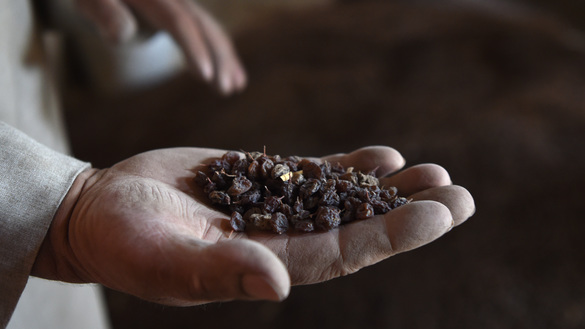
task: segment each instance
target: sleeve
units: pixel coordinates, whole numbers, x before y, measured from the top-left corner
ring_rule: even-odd
[[[4,328],[7,324],[26,283],[38,251],[56,211],[78,174],[91,165],[54,151],[38,143],[14,128],[0,121],[0,314],[0,328]]]

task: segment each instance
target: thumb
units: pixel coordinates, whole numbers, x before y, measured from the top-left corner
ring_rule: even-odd
[[[236,299],[280,301],[287,297],[290,290],[290,278],[285,266],[275,254],[262,244],[246,239],[237,239],[215,243],[210,243],[197,240],[183,241],[182,246],[174,250],[173,265],[173,271],[170,275],[177,284],[174,288],[176,299],[170,300],[171,304],[187,305],[198,304],[204,302],[223,301]]]

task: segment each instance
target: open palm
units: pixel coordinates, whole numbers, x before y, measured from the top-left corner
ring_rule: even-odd
[[[269,233],[232,233],[225,226],[227,215],[210,207],[201,192],[193,184],[194,171],[209,159],[221,156],[225,150],[191,148],[177,148],[152,151],[134,156],[107,169],[90,171],[78,183],[79,188],[68,194],[52,225],[47,244],[52,252],[40,254],[53,260],[40,262],[56,264],[49,272],[41,266],[35,267],[45,276],[71,282],[94,282],[156,302],[175,305],[191,305],[213,301],[237,299],[261,299],[280,300],[287,296],[291,284],[316,283],[352,273],[396,254],[416,248],[434,240],[472,215],[474,211],[473,199],[464,188],[451,185],[448,173],[438,165],[426,164],[414,166],[382,179],[383,184],[398,187],[400,195],[409,195],[413,202],[371,219],[353,222],[327,232],[299,233],[277,235]],[[388,147],[368,147],[346,154],[332,155],[322,159],[363,170],[377,169],[378,176],[385,176],[401,169],[405,162],[398,152]]]

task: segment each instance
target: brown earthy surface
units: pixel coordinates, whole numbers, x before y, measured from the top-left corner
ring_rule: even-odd
[[[542,15],[504,7],[418,4],[388,2],[352,4],[280,15],[238,34],[237,43],[250,73],[251,86],[241,95],[226,99],[210,93],[210,89],[183,76],[152,92],[119,98],[100,98],[77,90],[66,98],[74,154],[101,167],[151,148],[188,145],[234,149],[261,149],[264,144],[272,154],[318,155],[346,151],[369,144],[387,144],[401,151],[409,163],[434,162],[448,168],[455,183],[467,187],[475,197],[478,212],[470,221],[428,246],[324,284],[292,288],[290,297],[282,303],[232,302],[189,308],[162,307],[107,290],[113,328],[461,328],[585,328],[585,151],[585,43],[582,35]],[[557,13],[561,13],[564,1],[556,3]]]

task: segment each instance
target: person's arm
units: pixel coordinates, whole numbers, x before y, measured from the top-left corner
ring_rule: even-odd
[[[25,286],[38,252],[57,209],[78,174],[88,168],[89,164],[58,153],[38,143],[7,124],[0,122],[0,297],[0,328],[5,327]]]

